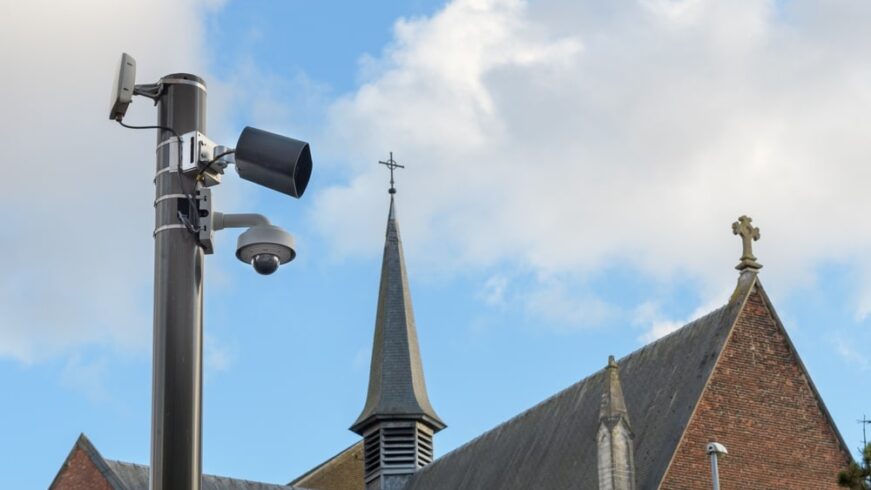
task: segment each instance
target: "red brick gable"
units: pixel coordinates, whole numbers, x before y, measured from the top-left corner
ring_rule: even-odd
[[[712,488],[710,462],[704,451],[708,442],[720,442],[728,448],[729,454],[719,460],[721,486],[726,489],[778,489],[789,488],[813,490],[837,489],[836,473],[846,465],[850,457],[779,322],[771,310],[763,291],[757,286],[747,299],[725,345],[660,487],[664,490]]]
[[[56,477],[49,490],[113,490],[109,483],[87,453],[80,447],[75,447]]]

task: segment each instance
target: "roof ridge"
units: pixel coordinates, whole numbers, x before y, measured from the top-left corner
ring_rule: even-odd
[[[147,468],[149,467],[149,465],[131,462],[124,461],[115,459],[106,459],[104,460],[108,463],[115,463],[120,464],[140,467]]]
[[[679,328],[640,347],[618,360],[618,365],[628,358],[656,345],[686,329],[697,323],[725,310],[731,306],[742,306],[744,297],[749,296],[750,290],[746,291],[741,297],[739,302],[737,297],[743,286],[746,287],[758,284],[758,279],[755,272],[748,272],[745,274],[752,274],[753,278],[749,278],[751,284],[742,284],[745,272],[739,276],[739,281],[728,302],[701,316],[686,323]]]
[[[631,352],[616,362],[619,364],[622,360],[632,356],[650,347],[654,346],[675,335],[687,328],[725,310],[732,303],[726,303],[707,313],[682,325],[682,326],[646,344]]]
[[[575,388],[586,383],[606,371],[607,366],[597,370],[554,394],[517,414],[499,423],[475,437],[438,458],[433,463],[418,470],[417,474],[425,473],[445,459],[472,445],[492,432],[510,425],[518,421],[537,409],[551,402],[560,397],[568,395]],[[660,338],[642,346],[617,360],[618,365],[646,350],[650,349],[666,340],[716,314],[720,313],[732,304],[731,302],[689,322],[672,332]]]
[[[286,487],[290,490],[305,490],[300,487],[295,487],[279,483],[272,483],[228,476],[203,473],[202,477],[207,477],[219,479],[224,479],[260,485],[279,486]],[[106,459],[107,463],[112,463],[148,469],[149,465],[118,460]]]
[[[55,477],[49,486],[49,489],[53,488],[63,471],[67,466],[67,464],[77,449],[81,449],[102,475],[103,475],[114,490],[126,490],[126,487],[120,478],[108,464],[106,459],[102,456],[90,440],[84,433],[80,434],[64,461]]]
[[[329,458],[325,461],[312,468],[289,482],[288,485],[293,486],[296,482],[300,481],[313,474],[320,469],[325,468],[331,464],[335,463],[338,458],[363,443],[362,439],[354,443],[350,446],[340,451]]]

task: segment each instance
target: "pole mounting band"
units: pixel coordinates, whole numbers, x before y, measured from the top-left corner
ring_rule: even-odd
[[[183,224],[170,224],[168,225],[164,225],[159,227],[153,232],[153,236],[157,236],[158,233],[169,230],[174,229],[180,229],[187,230],[187,226]]]
[[[191,85],[200,88],[203,92],[207,92],[206,86],[202,83],[197,81],[181,78],[164,78],[160,80],[160,84],[180,84]]]
[[[173,136],[171,137],[166,139],[156,145],[155,151],[159,151],[162,147],[168,144],[175,142],[177,143],[178,141],[177,137]]]
[[[155,206],[159,203],[165,200],[176,198],[179,199],[187,199],[190,197],[189,196],[185,194],[181,194],[176,193],[172,194],[166,194],[159,197],[155,199],[154,203],[154,207]]]
[[[171,166],[167,166],[156,172],[154,177],[153,182],[156,183],[158,177],[163,174],[169,172],[178,172],[177,168]]]

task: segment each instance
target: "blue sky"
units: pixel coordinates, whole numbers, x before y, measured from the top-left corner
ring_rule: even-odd
[[[604,366],[609,353],[619,357],[728,300],[741,247],[729,226],[740,214],[749,213],[763,232],[756,249],[763,282],[845,439],[857,447],[861,432],[855,420],[871,410],[867,348],[871,343],[871,242],[867,116],[871,99],[868,20],[871,8],[859,1],[838,3],[677,0],[645,0],[628,3],[495,0],[376,2],[159,1],[146,8],[131,2],[114,18],[108,0],[73,8],[35,0],[20,8],[4,3],[0,58],[10,72],[33,74],[27,83],[13,76],[1,82],[9,114],[0,134],[8,159],[0,191],[0,386],[5,394],[0,427],[7,442],[0,449],[1,488],[45,488],[81,431],[87,434],[106,458],[147,464],[149,448],[153,134],[123,130],[104,118],[113,68],[122,50],[137,57],[140,84],[177,70],[198,73],[209,83],[209,134],[231,146],[241,128],[249,124],[311,141],[315,167],[310,187],[299,202],[230,176],[214,193],[223,212],[262,212],[297,236],[299,258],[272,276],[260,277],[233,257],[235,235],[225,230],[207,264],[205,312],[204,469],[210,473],[270,482],[286,482],[358,440],[347,428],[363,409],[387,207],[387,171],[376,163],[391,151],[407,168],[397,173],[397,200],[430,399],[449,427],[435,438],[440,455]],[[146,100],[136,100],[127,122],[150,123],[155,113]]]

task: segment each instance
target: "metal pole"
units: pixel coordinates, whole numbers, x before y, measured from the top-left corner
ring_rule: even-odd
[[[718,471],[718,454],[715,452],[710,453],[712,473],[713,490],[720,490],[720,487]]]
[[[201,489],[202,346],[203,252],[194,235],[180,222],[179,211],[196,222],[186,194],[195,195],[196,179],[178,171],[178,142],[174,132],[159,129],[157,147],[155,218],[155,266],[153,344],[152,413],[150,490]],[[172,74],[161,79],[163,90],[158,100],[158,124],[180,134],[196,130],[205,133],[205,115],[206,93],[204,80],[189,74]]]

